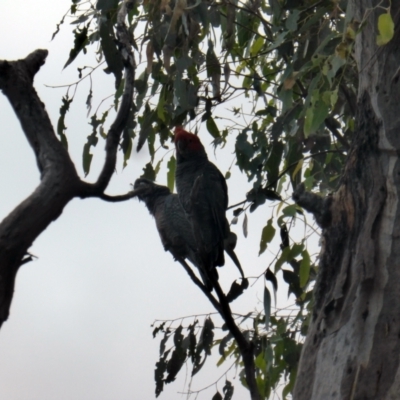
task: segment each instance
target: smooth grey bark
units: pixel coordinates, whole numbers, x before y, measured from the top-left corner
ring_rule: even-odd
[[[355,53],[359,74],[359,83],[355,138],[351,146],[345,170],[338,190],[322,202],[317,217],[323,216],[322,246],[319,273],[315,289],[315,304],[312,320],[302,352],[293,398],[297,400],[356,399],[370,400],[400,399],[400,212],[399,201],[400,179],[400,74],[400,2],[392,0],[390,11],[395,23],[395,37],[387,45],[380,47],[376,44],[378,16],[386,11],[376,6],[389,7],[389,1],[353,0],[348,3],[352,7],[354,21],[366,20],[366,24],[356,39]],[[297,202],[305,208],[311,210],[317,202],[300,189],[294,196]]]
[[[132,105],[135,64],[131,47],[129,34],[124,22],[129,7],[132,1],[126,0],[119,10],[117,26],[117,38],[119,42],[121,55],[124,61],[125,73],[125,86],[120,108],[107,136],[104,166],[95,184],[84,183],[79,177],[68,153],[56,136],[45,108],[33,87],[33,80],[47,56],[47,50],[36,50],[24,59],[16,61],[0,61],[0,88],[12,106],[30,145],[34,151],[41,176],[41,182],[34,192],[11,212],[0,224],[0,327],[7,320],[13,295],[16,275],[20,266],[30,260],[28,250],[32,243],[47,227],[50,223],[58,218],[66,204],[75,197],[98,197],[108,201],[127,199],[135,194],[131,194],[115,198],[103,194],[115,170],[118,145]]]

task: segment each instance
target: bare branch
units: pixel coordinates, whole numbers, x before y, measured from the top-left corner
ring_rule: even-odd
[[[248,342],[239,328],[234,321],[230,307],[226,297],[221,288],[218,281],[215,278],[213,285],[218,297],[221,310],[220,313],[226,324],[229,331],[235,339],[242,357],[246,375],[246,380],[252,400],[261,400],[258,389],[255,377],[255,367],[253,350],[253,346],[251,342]]]
[[[125,23],[125,19],[129,10],[133,5],[133,0],[124,0],[118,13],[116,31],[117,29],[117,39],[125,68],[125,86],[120,107],[116,116],[115,120],[111,126],[106,139],[106,155],[104,165],[96,183],[92,184],[87,184],[82,185],[81,193],[81,197],[102,197],[106,200],[103,194],[115,170],[118,148],[123,130],[126,125],[133,102],[135,63],[134,56],[132,51],[131,38]]]
[[[192,280],[202,291],[210,301],[213,305],[216,310],[222,315],[222,312],[221,307],[217,300],[214,297],[207,289],[204,285],[196,276],[185,260],[184,260],[180,257],[175,257],[178,262],[182,265]]]
[[[26,257],[27,251],[34,241],[47,227],[52,221],[57,219],[68,202],[75,197],[97,196],[109,201],[113,197],[103,194],[115,170],[117,151],[121,135],[126,123],[133,100],[134,61],[128,34],[124,21],[131,1],[126,0],[121,7],[118,16],[117,33],[125,68],[125,88],[120,108],[108,134],[106,145],[106,157],[103,169],[96,183],[92,185],[82,182],[79,178],[67,151],[56,136],[48,115],[33,86],[33,78],[45,61],[48,54],[46,50],[37,50],[23,60],[11,62],[0,60],[0,88],[11,103],[29,143],[34,151],[41,176],[41,183],[33,193],[10,213],[0,224],[0,327],[8,317],[14,290],[15,277],[20,266],[29,261]],[[121,196],[116,196],[115,198],[121,200]]]
[[[101,199],[110,202],[120,202],[128,200],[133,198],[139,195],[144,192],[147,188],[139,188],[137,189],[129,192],[123,195],[119,195],[113,196],[103,193],[98,196]]]
[[[22,125],[22,128],[30,144],[34,151],[42,177],[45,169],[53,169],[56,165],[68,168],[70,172],[76,175],[74,166],[67,152],[56,136],[47,113],[35,90],[32,86],[34,75],[44,63],[47,56],[47,50],[36,50],[27,57],[26,59],[12,62],[4,61],[0,61],[0,88],[8,99]]]
[[[34,241],[47,227],[54,220],[58,218],[66,204],[76,195],[80,182],[74,166],[66,150],[56,136],[47,113],[35,90],[32,85],[34,76],[44,62],[48,52],[44,50],[37,50],[23,60],[10,62],[6,61],[0,61],[0,88],[8,99],[21,123],[24,132],[30,144],[34,151],[41,174],[41,182],[35,191],[9,214],[0,224],[0,326],[8,317],[14,289],[15,277],[20,266],[29,261],[26,257],[27,251]]]
[[[252,400],[260,400],[257,384],[255,378],[255,367],[252,343],[248,342],[234,321],[230,307],[226,297],[221,288],[217,279],[211,274],[210,275],[213,282],[213,286],[218,296],[219,303],[215,298],[206,288],[203,283],[199,280],[185,261],[179,257],[175,258],[181,264],[189,275],[193,282],[199,287],[222,317],[229,331],[237,342],[243,361],[246,374],[246,381],[249,387]]]

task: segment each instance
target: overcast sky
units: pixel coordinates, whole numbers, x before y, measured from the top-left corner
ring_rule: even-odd
[[[66,206],[62,215],[39,237],[30,250],[38,259],[22,267],[18,274],[10,318],[2,327],[0,335],[0,398],[11,400],[69,400],[154,399],[154,367],[158,357],[159,339],[152,339],[152,324],[155,319],[173,319],[189,315],[210,313],[214,310],[202,293],[195,287],[179,264],[174,263],[169,253],[165,253],[160,243],[153,219],[137,200],[113,204],[94,199],[82,200],[76,199]],[[12,60],[24,57],[37,48],[49,49],[46,63],[35,77],[35,86],[49,113],[54,126],[57,122],[62,97],[66,89],[49,88],[44,85],[61,85],[77,80],[76,68],[89,62],[78,58],[70,67],[62,71],[73,41],[70,25],[65,24],[54,41],[49,42],[56,25],[71,4],[69,0],[28,2],[20,0],[0,0],[0,59]],[[0,220],[39,185],[39,174],[33,154],[5,97],[0,95]],[[235,229],[239,238],[237,252],[247,276],[259,276],[272,260],[270,251],[257,258],[261,231],[273,209],[264,206],[249,218],[249,238],[243,238],[240,223]],[[82,82],[66,120],[70,152],[79,173],[83,176],[81,159],[82,147],[91,131],[88,121],[85,100],[88,93],[88,82]],[[128,167],[123,170],[119,159],[117,171],[107,192],[111,194],[127,193],[149,158],[145,148],[140,154],[134,153]],[[261,309],[264,281],[260,278],[232,307],[237,313]],[[244,194],[250,187],[244,177],[236,172],[228,182],[231,205],[244,199]],[[215,369],[210,362],[194,380],[191,387],[194,391],[210,384],[223,374],[225,366]],[[113,79],[100,73],[94,83],[95,108],[101,99],[113,93]],[[183,370],[178,381],[166,387],[160,399],[188,398],[182,394],[187,376]],[[208,146],[209,157],[225,173],[232,161],[232,154],[226,150],[215,155]],[[227,290],[239,273],[230,261],[220,272],[222,283]],[[99,141],[88,181],[95,180],[103,159],[104,142]],[[235,399],[246,398],[238,379],[234,379]],[[216,392],[213,386],[197,398],[208,399]],[[212,138],[203,130],[199,135],[207,147]],[[166,183],[165,171],[159,175],[159,183]],[[222,392],[223,381],[217,386]],[[286,287],[282,294],[285,299]]]

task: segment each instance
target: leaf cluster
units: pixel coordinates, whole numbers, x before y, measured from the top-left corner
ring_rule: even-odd
[[[205,364],[207,357],[211,355],[213,349],[217,349],[220,357],[217,363],[219,367],[231,359],[231,364],[214,383],[200,390],[200,392],[216,384],[217,390],[213,398],[220,399],[230,399],[234,391],[234,387],[229,379],[229,372],[233,365],[239,372],[240,383],[247,387],[243,365],[239,349],[231,333],[227,332],[220,339],[215,339],[215,331],[226,331],[226,326],[219,327],[213,321],[211,316],[206,316],[201,327],[198,317],[193,317],[193,322],[185,327],[182,320],[178,326],[174,326],[174,321],[154,322],[153,338],[161,334],[159,359],[156,364],[155,373],[156,397],[162,392],[165,384],[172,382],[183,365],[190,362],[191,366],[191,377],[197,374]],[[250,313],[244,316],[236,316],[238,322],[241,326],[247,321],[251,322],[251,327],[243,327],[242,331],[245,336],[252,344],[255,360],[257,385],[262,398],[268,398],[279,386],[284,378],[287,382],[283,390],[284,399],[290,393],[293,388],[302,345],[300,337],[304,335],[304,324],[309,317],[297,309],[278,310],[271,316],[269,330],[265,331],[265,316],[261,313]],[[224,382],[223,390],[224,398],[218,390],[219,382]]]
[[[131,157],[135,142],[137,152],[147,145],[151,158],[143,170],[143,177],[155,180],[160,172],[162,162],[167,158],[167,182],[172,191],[174,186],[175,157],[168,152],[172,126],[189,124],[194,131],[208,132],[215,147],[223,147],[228,143],[234,146],[233,164],[247,177],[249,184],[242,203],[234,208],[234,224],[243,213],[243,230],[246,237],[248,229],[248,214],[268,204],[274,207],[261,234],[259,254],[265,256],[268,247],[280,232],[280,251],[266,269],[266,281],[272,282],[276,292],[278,273],[288,285],[288,295],[293,295],[299,308],[293,323],[290,318],[271,316],[271,297],[267,288],[264,297],[264,310],[261,316],[254,317],[253,329],[248,331],[249,340],[254,343],[258,386],[261,395],[266,399],[282,378],[286,380],[284,397],[293,389],[300,346],[298,334],[306,335],[312,303],[312,286],[317,270],[307,248],[307,233],[301,241],[291,239],[291,229],[298,219],[307,223],[302,209],[288,200],[287,195],[302,181],[307,190],[326,194],[337,187],[353,137],[358,81],[358,73],[353,57],[355,38],[369,22],[367,15],[363,21],[356,21],[346,0],[318,0],[145,0],[141,2],[132,2],[128,21],[137,58],[140,62],[135,80],[135,100],[120,144],[125,166]],[[90,148],[103,136],[109,109],[118,107],[123,88],[122,65],[114,33],[117,28],[116,13],[121,2],[117,0],[100,0],[96,3],[73,1],[70,12],[73,18],[75,41],[66,65],[70,65],[91,46],[95,46],[99,65],[106,65],[105,72],[114,76],[116,89],[110,108],[98,118],[96,110],[91,117],[92,131],[84,148],[83,161],[85,173],[89,173],[91,160]],[[191,360],[193,376],[201,369],[213,345],[219,345],[222,362],[232,355],[240,367],[240,358],[235,342],[229,334],[214,341],[214,323],[207,317],[201,330],[196,320],[187,329],[158,327],[153,334],[163,333],[155,376],[157,396],[163,389],[163,385],[173,381],[185,362]],[[391,40],[393,28],[389,9],[379,20],[379,40],[382,46]],[[66,96],[63,101],[58,132],[63,143],[67,144],[65,117],[72,98]],[[268,334],[259,334],[259,323],[269,327]],[[174,344],[166,351],[166,345],[171,338]],[[84,79],[80,68],[79,79]],[[91,104],[91,91],[87,99]]]
[[[213,344],[214,332],[214,324],[211,318],[207,317],[202,328],[199,327],[197,319],[185,329],[180,324],[177,328],[165,327],[165,321],[153,329],[153,338],[159,333],[163,333],[163,337],[160,342],[160,357],[155,369],[156,397],[162,392],[164,385],[174,381],[178,373],[184,364],[190,360],[192,365],[192,369],[191,376],[193,376],[201,370],[205,363],[207,356],[211,354],[211,348]],[[171,337],[173,343],[171,347],[167,349],[167,343]]]

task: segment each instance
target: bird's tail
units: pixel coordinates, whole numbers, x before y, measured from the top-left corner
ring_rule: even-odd
[[[217,271],[214,267],[210,270],[205,269],[207,268],[199,267],[198,269],[202,280],[204,285],[210,293],[213,289],[214,285],[213,284],[214,281],[218,281],[219,276]]]
[[[224,241],[224,249],[226,253],[227,253],[234,263],[238,269],[243,279],[245,279],[244,273],[240,263],[234,251],[235,247],[236,247],[237,237],[235,233],[231,232],[230,231],[228,236]]]

